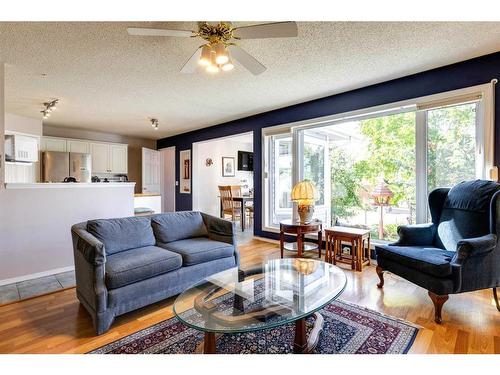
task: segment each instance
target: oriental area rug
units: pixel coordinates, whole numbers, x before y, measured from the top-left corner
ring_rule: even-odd
[[[372,310],[335,300],[320,311],[325,320],[323,330],[314,353],[319,354],[404,354],[408,352],[412,345],[418,332],[418,327],[408,322],[381,314]],[[90,352],[92,354],[188,354],[195,353],[198,347],[203,340],[204,333],[186,326],[174,317],[130,335]],[[218,354],[287,354],[293,352],[295,326],[293,323],[270,329],[244,333],[222,335],[217,339],[216,348]],[[308,329],[312,329],[314,318],[309,318],[308,323]]]

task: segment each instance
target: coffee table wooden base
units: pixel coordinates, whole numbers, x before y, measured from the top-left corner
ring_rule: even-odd
[[[319,338],[324,326],[324,317],[319,313],[317,312],[313,314],[315,321],[313,328],[309,336],[307,336],[306,325],[306,317],[295,321],[295,337],[293,347],[293,352],[296,354],[307,354],[313,352],[319,342]],[[197,353],[210,354],[216,354],[216,340],[221,336],[213,332],[205,332],[203,341],[197,348],[195,352]]]
[[[306,327],[306,318],[299,319],[295,323],[295,338],[293,348],[294,354],[307,354],[313,352],[319,342],[319,338],[324,326],[324,317],[319,313],[317,312],[313,314],[315,321],[313,328],[309,336],[307,336]]]

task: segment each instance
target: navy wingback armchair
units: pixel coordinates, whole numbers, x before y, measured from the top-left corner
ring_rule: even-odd
[[[496,287],[500,285],[500,246],[496,235],[500,232],[500,198],[500,184],[492,181],[476,180],[463,182],[451,188],[439,188],[432,191],[428,199],[432,222],[427,224],[402,226],[398,228],[399,241],[391,244],[375,246],[378,267],[375,268],[380,280],[379,289],[384,285],[383,272],[388,271],[404,278],[426,289],[434,305],[436,323],[442,323],[441,311],[443,304],[449,299],[447,295],[489,288],[493,288],[493,293],[498,310],[500,310]]]

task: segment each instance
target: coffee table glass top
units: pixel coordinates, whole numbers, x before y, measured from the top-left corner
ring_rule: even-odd
[[[339,296],[343,291],[347,282],[345,274],[340,268],[324,262],[311,259],[295,258],[269,260],[262,268],[244,273],[234,268],[210,276],[202,283],[187,290],[178,296],[174,304],[174,313],[185,324],[198,330],[209,332],[231,333],[252,331],[276,327],[309,316]]]

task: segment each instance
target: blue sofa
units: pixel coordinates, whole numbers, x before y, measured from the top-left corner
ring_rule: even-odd
[[[236,244],[234,223],[199,212],[174,212],[149,216],[94,220],[74,225],[71,230],[74,252],[77,297],[92,318],[97,334],[102,334],[108,330],[115,317],[180,293],[210,275],[239,265],[239,255]]]
[[[448,300],[449,294],[453,294],[483,289],[492,288],[498,311],[500,310],[496,287],[500,286],[500,245],[497,237],[500,232],[500,184],[492,181],[477,180],[463,182],[452,188],[438,188],[429,194],[429,205],[432,222],[427,224],[402,226],[398,228],[399,240],[394,244],[375,246],[377,261],[376,271],[380,279],[379,288],[384,286],[383,272],[388,271],[400,276],[426,289],[434,305],[435,311],[435,322],[440,324],[442,320],[441,312],[443,304]]]

